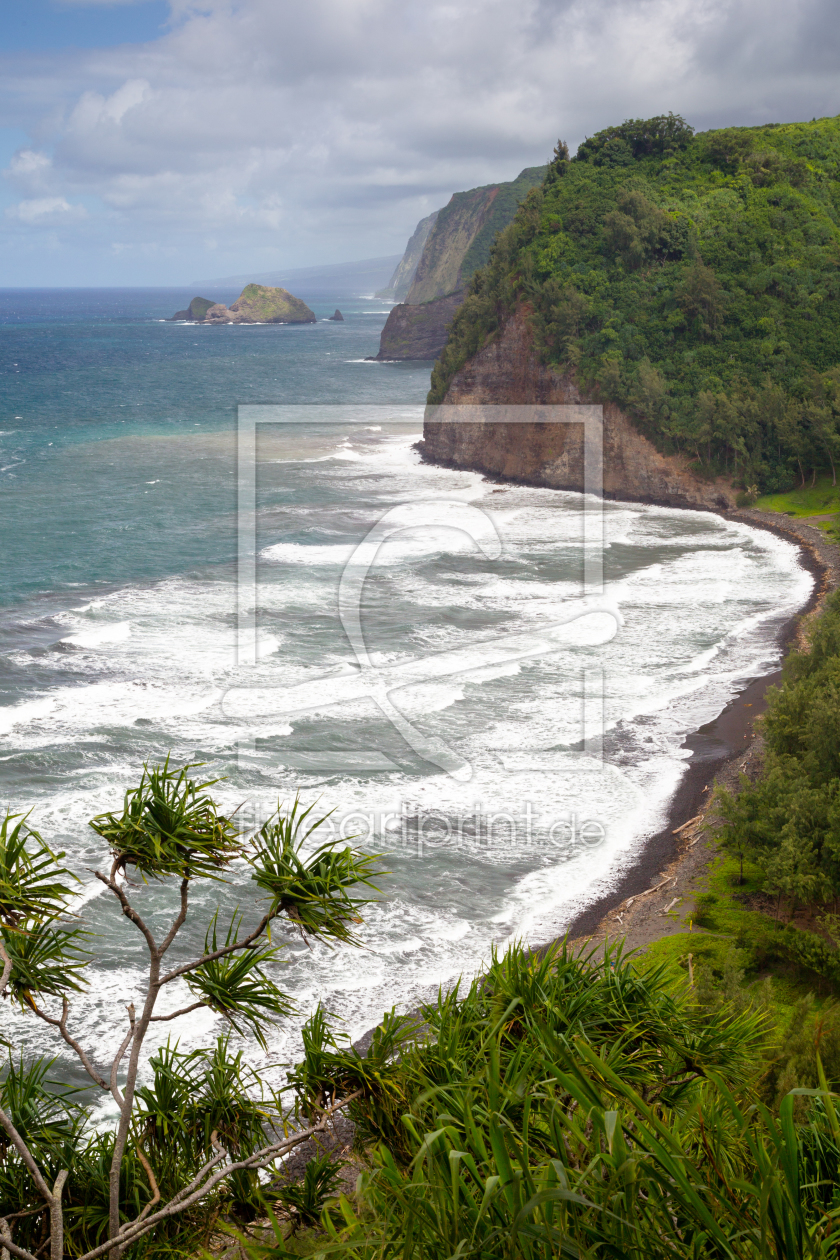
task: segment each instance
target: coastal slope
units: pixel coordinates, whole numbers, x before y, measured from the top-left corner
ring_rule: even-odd
[[[445,344],[448,326],[455,311],[464,299],[467,284],[476,270],[488,261],[493,241],[500,230],[510,223],[523,199],[531,189],[542,182],[546,167],[525,168],[514,181],[484,186],[454,194],[447,205],[433,216],[434,221],[426,235],[419,259],[409,258],[416,239],[428,220],[422,220],[411,240],[404,260],[413,277],[402,303],[391,312],[381,335],[378,360],[435,359]],[[405,307],[422,307],[422,313],[409,312]]]
[[[440,420],[437,407],[428,407],[420,449],[424,459],[432,463],[468,469],[515,482],[573,491],[584,490],[583,426],[537,423],[505,423],[467,424]],[[668,506],[717,510],[733,507],[736,499],[731,482],[722,476],[704,480],[694,473],[686,456],[662,455],[620,408],[607,402],[604,407],[603,491],[606,498],[655,503]],[[506,322],[498,337],[476,354],[452,377],[445,399],[446,405],[574,404],[586,401],[571,375],[558,372],[539,360],[527,311],[522,308]]]
[[[612,495],[680,505],[724,506],[739,492],[743,502],[815,481],[822,469],[837,470],[840,442],[840,118],[697,134],[677,116],[667,115],[612,127],[586,141],[572,160],[560,143],[542,186],[530,191],[512,223],[498,235],[489,264],[474,273],[433,372],[429,403],[579,401],[604,403],[607,432],[606,486]],[[429,424],[424,445],[427,457],[533,482],[581,488],[569,458],[550,473],[537,445],[521,450],[522,434],[508,435],[507,454],[463,430],[446,438]]]
[[[407,243],[406,249],[395,270],[388,285],[376,293],[377,297],[400,303],[404,301],[413,282],[428,237],[438,217],[439,211],[435,211],[421,220]]]

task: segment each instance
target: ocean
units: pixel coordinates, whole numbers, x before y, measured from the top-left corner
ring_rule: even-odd
[[[485,482],[479,475],[426,466],[416,452],[431,364],[371,363],[388,308],[377,300],[340,294],[308,299],[319,318],[315,325],[205,327],[164,322],[194,295],[184,290],[0,291],[0,800],[63,850],[80,881],[76,911],[96,937],[90,989],[72,1002],[72,1030],[103,1057],[120,1042],[125,1008],[142,981],[142,951],[92,872],[107,859],[87,820],[120,804],[147,761],[196,762],[247,831],[296,797],[328,817],[321,833],[382,854],[381,893],[365,914],[362,949],[311,947],[290,929],[278,978],[301,1012],[270,1029],[268,1053],[249,1041],[251,1062],[277,1080],[297,1052],[301,1022],[320,999],[352,1037],[372,1026],[385,1009],[411,1007],[460,975],[473,975],[496,945],[557,937],[588,901],[608,890],[662,825],[688,759],[684,737],[714,717],[748,680],[777,667],[779,626],[808,598],[812,582],[790,543],[760,530],[703,513],[624,503],[605,503],[604,598],[579,614],[584,551],[582,496]],[[266,404],[257,432],[254,662],[237,655],[237,406]],[[200,947],[208,914],[259,911],[246,865],[238,864],[229,883],[201,890],[182,950]],[[79,1081],[77,1067],[46,1027],[3,1004],[0,1033],[30,1053],[50,1053],[67,1081]],[[355,596],[361,638],[348,628],[346,566],[360,544],[384,520],[384,540]],[[222,1021],[202,1011],[159,1032],[193,1048],[223,1030]],[[152,884],[131,891],[156,926],[173,914],[173,889]],[[166,995],[172,1010],[185,1003],[183,990]],[[346,322],[326,322],[337,305]]]

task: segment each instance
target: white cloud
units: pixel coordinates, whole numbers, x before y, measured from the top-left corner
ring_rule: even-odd
[[[36,199],[24,200],[5,209],[6,216],[11,219],[16,219],[25,224],[54,224],[59,221],[86,219],[89,212],[81,205],[72,205],[63,197],[47,197]]]
[[[52,181],[52,161],[48,154],[30,149],[22,149],[13,155],[8,167],[2,173],[5,179],[9,180],[19,191],[31,194],[41,193],[49,191]]]
[[[572,144],[613,121],[674,109],[699,127],[816,116],[839,110],[840,37],[825,0],[554,0],[316,0],[171,0],[173,26],[157,40],[143,45],[19,59],[6,65],[4,80],[8,122],[29,129],[34,143],[15,157],[5,176],[25,196],[99,199],[104,250],[113,239],[181,254],[184,277],[200,273],[207,238],[217,242],[212,268],[217,274],[226,258],[231,271],[397,252],[419,217],[444,203],[452,191],[515,175],[523,166],[546,161],[559,134]],[[89,228],[79,224],[80,242],[93,249]]]

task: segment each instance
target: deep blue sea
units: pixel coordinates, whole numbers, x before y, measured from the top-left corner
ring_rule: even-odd
[[[388,854],[380,901],[367,912],[364,950],[308,948],[291,932],[281,982],[300,1004],[301,1016],[271,1029],[269,1055],[249,1046],[258,1063],[274,1063],[295,1054],[301,1019],[320,998],[357,1035],[393,1004],[404,1006],[485,960],[494,942],[556,936],[588,899],[608,888],[662,820],[687,762],[683,736],[715,716],[745,680],[776,665],[778,624],[807,598],[811,583],[791,545],[764,532],[706,514],[618,503],[605,504],[605,596],[587,615],[568,621],[569,603],[579,597],[583,552],[581,496],[484,482],[479,475],[424,466],[416,452],[431,364],[371,363],[388,309],[381,301],[338,293],[308,300],[320,319],[315,325],[206,327],[165,321],[195,295],[186,290],[20,291],[0,291],[0,798],[65,850],[81,881],[78,910],[101,937],[93,984],[71,1012],[77,1035],[105,1051],[119,1040],[123,1009],[141,981],[141,953],[91,872],[106,857],[87,820],[119,804],[147,760],[203,761],[223,803],[250,826],[295,795],[335,813],[323,830]],[[237,658],[237,407],[271,405],[258,426],[256,484],[256,663]],[[363,648],[348,628],[346,566],[359,544],[383,520],[384,541],[356,597]],[[245,867],[197,899],[197,913],[256,909]],[[5,1006],[0,1029],[26,1049],[61,1053],[48,1033]],[[172,890],[153,886],[132,890],[155,923],[172,914]],[[579,755],[594,695],[603,729],[603,756]],[[180,1033],[184,1044],[201,1045],[221,1026],[199,1012]],[[388,694],[380,704],[360,665],[366,663]],[[198,919],[185,945],[204,939]],[[346,322],[325,321],[338,305]],[[230,302],[237,292],[206,294]]]

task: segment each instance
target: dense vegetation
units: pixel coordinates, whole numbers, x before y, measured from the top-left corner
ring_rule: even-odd
[[[688,453],[699,469],[730,474],[754,492],[783,491],[829,468],[833,476],[840,445],[840,118],[694,134],[681,118],[669,115],[610,128],[585,141],[572,160],[560,142],[541,189],[531,191],[513,223],[498,236],[489,265],[476,273],[432,379],[429,402],[441,402],[454,372],[495,334],[507,316],[523,304],[529,310],[542,359],[574,375],[587,396],[613,401],[627,409],[662,450]]]
[[[755,783],[744,782],[738,796],[722,793],[722,806],[726,821],[722,839],[729,851],[742,853],[762,870],[763,888],[792,914],[798,906],[822,906],[818,933],[790,929],[784,939],[789,954],[840,986],[840,920],[836,913],[840,896],[840,593],[834,592],[816,626],[809,652],[792,652],[785,662],[783,687],[773,690],[763,722],[766,750],[762,774]]]
[[[718,1258],[836,1256],[837,1191],[840,1127],[821,1061],[812,1048],[818,1088],[785,1094],[776,1110],[760,1100],[771,1030],[762,1010],[711,1004],[689,978],[662,966],[644,969],[616,949],[585,958],[563,948],[541,959],[514,947],[463,992],[452,990],[421,1009],[422,1028],[391,1016],[365,1059],[333,1037],[320,1010],[307,1027],[306,1057],[294,1080],[304,1112],[338,1094],[362,1093],[352,1107],[361,1143],[374,1148],[373,1169],[361,1175],[358,1198],[324,1212],[322,1233],[305,1252],[349,1255],[357,1260],[471,1258],[502,1260],[611,1256],[637,1260],[666,1257]],[[257,1256],[297,1254],[278,1232],[277,1245],[256,1250]]]
[[[373,860],[350,849],[307,844],[318,825],[296,802],[288,814],[273,817],[248,838],[218,809],[204,784],[167,764],[145,771],[138,788],[126,794],[123,810],[95,817],[90,824],[110,850],[109,873],[95,872],[134,935],[146,978],[126,993],[124,1038],[119,1048],[99,1039],[82,1046],[73,999],[94,981],[95,938],[70,910],[73,876],[21,815],[0,818],[0,994],[67,1044],[88,1077],[88,1089],[68,1088],[56,1080],[55,1059],[11,1053],[0,1077],[0,1255],[25,1260],[109,1257],[115,1260],[127,1249],[183,1255],[201,1245],[219,1212],[249,1217],[263,1208],[258,1172],[277,1163],[302,1137],[288,1132],[288,1112],[225,1034],[191,1053],[178,1051],[178,1019],[207,1007],[240,1033],[249,1028],[265,1050],[264,1025],[291,1012],[294,1003],[278,989],[272,975],[285,930],[335,943],[354,944],[362,900],[350,891],[371,881]],[[223,880],[233,863],[245,861],[263,904],[248,927],[237,909],[223,925],[207,880]],[[206,922],[204,949],[192,959],[177,937],[197,910]],[[175,1038],[149,1057],[150,1075],[142,1079],[144,1043],[154,1021],[165,1022]],[[147,899],[148,883],[171,888],[171,919]],[[113,1126],[102,1125],[103,1101],[117,1117]],[[329,1108],[319,1114],[314,1127],[326,1122]],[[178,1008],[161,1011],[159,998]]]

